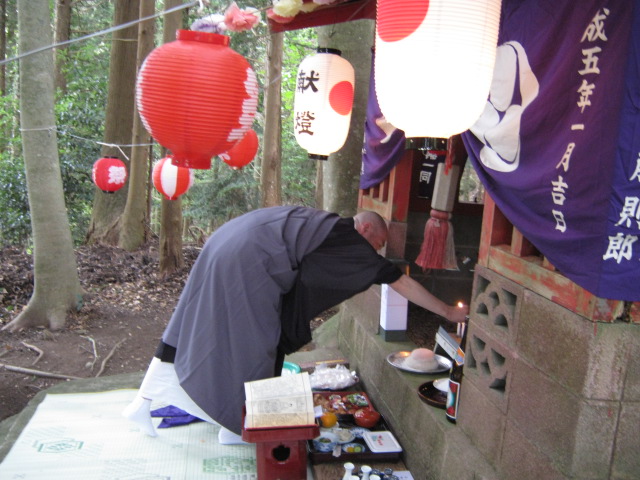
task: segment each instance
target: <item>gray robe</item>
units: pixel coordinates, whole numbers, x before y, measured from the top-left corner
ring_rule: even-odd
[[[352,221],[347,225],[335,214],[303,207],[271,207],[250,212],[223,225],[208,240],[194,266],[171,319],[163,335],[163,342],[176,348],[174,364],[181,386],[196,403],[216,421],[235,433],[241,433],[241,413],[244,402],[244,382],[273,377],[279,345],[288,353],[310,340],[310,328],[307,323],[313,316],[381,280],[380,270],[385,271],[385,284],[399,279],[401,272],[384,258],[379,256],[363,237],[354,230]],[[283,348],[283,324],[293,339]],[[326,238],[325,248],[318,249]]]

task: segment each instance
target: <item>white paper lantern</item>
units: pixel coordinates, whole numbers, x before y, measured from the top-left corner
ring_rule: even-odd
[[[405,132],[406,137],[433,137],[446,138],[467,130],[481,116],[489,93],[495,61],[501,6],[501,0],[377,0],[375,78],[376,92],[381,111],[388,122]]]
[[[310,158],[326,160],[328,155],[338,150],[343,146],[348,134],[353,103],[355,75],[353,68],[349,62],[340,56],[340,50],[319,48],[318,53],[303,60],[298,70],[297,82],[294,105],[294,129],[295,137],[301,147],[308,151]]]

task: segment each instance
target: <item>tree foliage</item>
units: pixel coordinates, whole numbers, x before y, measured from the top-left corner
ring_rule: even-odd
[[[56,115],[60,165],[68,214],[74,240],[79,243],[84,235],[89,217],[94,187],[91,178],[92,163],[99,158],[100,147],[98,143],[103,127],[109,52],[109,37],[97,37],[84,41],[71,44],[64,52],[66,59],[64,73],[68,82],[66,92],[57,92],[55,111]],[[18,118],[18,79],[17,62],[7,62],[7,95],[1,99],[0,131],[4,132],[0,155],[0,179],[4,190],[0,196],[0,241],[4,244],[14,244],[29,245],[31,233]],[[75,3],[72,18],[72,32],[75,36],[108,28],[112,13],[110,2],[94,2],[84,1]],[[7,29],[12,34],[8,35],[8,57],[16,56],[17,26],[14,16],[8,15]]]
[[[70,226],[75,244],[83,243],[91,217],[92,201],[96,189],[90,176],[93,164],[100,156],[104,127],[111,40],[110,33],[71,43],[62,51],[66,90],[57,92],[55,108],[60,165]],[[31,233],[18,114],[18,61],[11,61],[6,64],[6,95],[0,98],[0,179],[3,188],[0,197],[0,244],[31,245]],[[260,170],[260,151],[253,163],[239,171],[233,170],[218,159],[213,159],[214,169],[196,172],[196,184],[184,197],[184,213],[191,223],[208,232],[220,222],[259,206]],[[304,29],[286,33],[282,78],[282,203],[291,204],[314,205],[316,162],[308,159],[307,154],[297,143],[293,135],[293,105],[298,65],[304,57],[314,52],[317,45],[315,29]],[[71,40],[109,28],[113,19],[113,2],[102,0],[79,0],[72,3]],[[232,48],[247,58],[257,75],[260,86],[265,87],[265,56],[268,34],[265,17],[263,22],[251,31],[230,34]],[[7,58],[17,55],[17,22],[15,0],[7,0]],[[197,18],[214,13],[223,13],[229,2],[211,1],[203,13],[194,8],[185,13],[185,29]],[[262,87],[259,107],[253,127],[261,138],[264,127],[262,111]],[[160,208],[159,196],[153,189],[152,209]],[[251,5],[259,9],[270,5],[270,0],[262,0]],[[162,17],[158,17],[157,33],[162,31]],[[161,157],[161,148],[154,148],[156,160]],[[164,2],[158,1],[157,10],[162,10]]]

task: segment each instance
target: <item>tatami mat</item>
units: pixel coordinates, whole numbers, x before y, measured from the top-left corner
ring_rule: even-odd
[[[72,394],[48,394],[42,402],[0,466],[0,479],[51,480],[173,480],[182,479],[241,480],[257,480],[255,445],[220,445],[217,440],[218,426],[202,422],[180,427],[158,430],[158,437],[150,437],[143,434],[130,422],[121,416],[121,411],[135,396],[137,390],[117,390],[105,392]],[[154,419],[156,426],[161,419]]]

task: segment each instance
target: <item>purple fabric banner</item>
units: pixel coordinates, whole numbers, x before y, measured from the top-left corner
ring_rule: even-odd
[[[640,226],[640,113],[640,73],[638,69],[640,26],[640,0],[503,0],[503,14],[493,84],[484,114],[463,136],[470,159],[489,193],[504,214],[562,274],[600,298],[640,301],[640,244],[637,240]]]
[[[598,290],[604,298],[618,298],[618,292],[624,292],[623,300],[640,300],[640,234],[640,1],[635,0],[632,21],[628,60],[626,68],[618,143],[615,161],[612,194],[609,200],[609,213],[607,225],[607,236],[600,284]]]
[[[371,69],[364,138],[361,176],[360,181],[360,188],[365,189],[375,186],[383,181],[402,157],[404,152],[405,140],[404,132],[394,127],[386,121],[380,110],[375,92],[374,73],[374,67],[375,55],[373,55]]]

